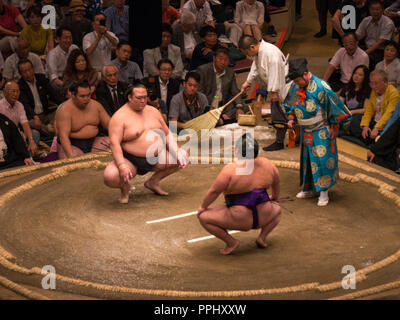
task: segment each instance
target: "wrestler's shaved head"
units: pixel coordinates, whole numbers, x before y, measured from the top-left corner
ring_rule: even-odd
[[[257,158],[259,151],[259,146],[257,141],[253,137],[250,133],[246,133],[241,136],[236,142],[235,147],[235,151],[238,158],[245,159],[249,159],[249,160]]]

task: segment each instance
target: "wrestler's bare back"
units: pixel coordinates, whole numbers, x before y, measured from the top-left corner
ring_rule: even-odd
[[[229,183],[227,187],[224,192],[226,194],[238,194],[248,192],[253,190],[262,188],[269,189],[279,177],[279,172],[275,165],[265,158],[261,157],[257,157],[254,161],[254,167],[250,174],[238,175],[237,173],[245,167],[244,163],[240,162],[236,162],[225,166],[223,170],[225,174],[229,176]]]
[[[86,139],[96,137],[98,133],[98,125],[101,123],[99,106],[100,108],[101,106],[96,100],[90,100],[83,110],[75,106],[71,99],[67,100],[57,112],[57,123],[61,123],[61,119],[67,121],[70,125],[70,130],[69,137],[77,139]]]
[[[113,116],[110,123],[110,129],[120,134],[122,139],[121,145],[123,150],[133,155],[145,158],[147,149],[154,144],[154,141],[160,141],[160,136],[151,130],[159,129],[165,132],[167,127],[159,111],[153,107],[147,105],[142,111],[136,111],[131,109],[128,104],[124,104]],[[113,130],[118,127],[118,132]]]

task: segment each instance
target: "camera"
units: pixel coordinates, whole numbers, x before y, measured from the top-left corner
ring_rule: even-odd
[[[101,19],[103,20],[99,20],[100,25],[102,26],[106,26],[106,19]]]

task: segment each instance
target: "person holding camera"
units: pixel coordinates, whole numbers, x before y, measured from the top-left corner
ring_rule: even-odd
[[[119,41],[115,34],[109,31],[109,30],[106,26],[106,16],[102,13],[98,13],[93,16],[93,20],[92,24],[94,31],[85,35],[83,39],[82,47],[84,51],[89,57],[89,61],[92,66],[96,71],[101,72],[102,67],[111,63],[111,55],[112,49],[115,49]]]
[[[145,80],[148,84],[148,92],[154,92],[156,99],[159,99],[160,107],[165,106],[165,115],[167,115],[169,110],[172,98],[175,94],[179,93],[181,81],[178,79],[172,77],[174,66],[173,62],[170,59],[164,58],[159,60],[157,64],[158,76],[153,77],[149,77]],[[151,101],[148,103],[152,105]]]

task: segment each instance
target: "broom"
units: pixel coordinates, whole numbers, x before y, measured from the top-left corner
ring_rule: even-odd
[[[207,129],[209,130],[213,129],[216,125],[224,109],[236,99],[244,92],[240,90],[240,92],[224,105],[223,106],[216,109],[211,110],[206,113],[195,118],[183,124],[183,128],[188,129],[190,128],[198,133],[203,129]]]

